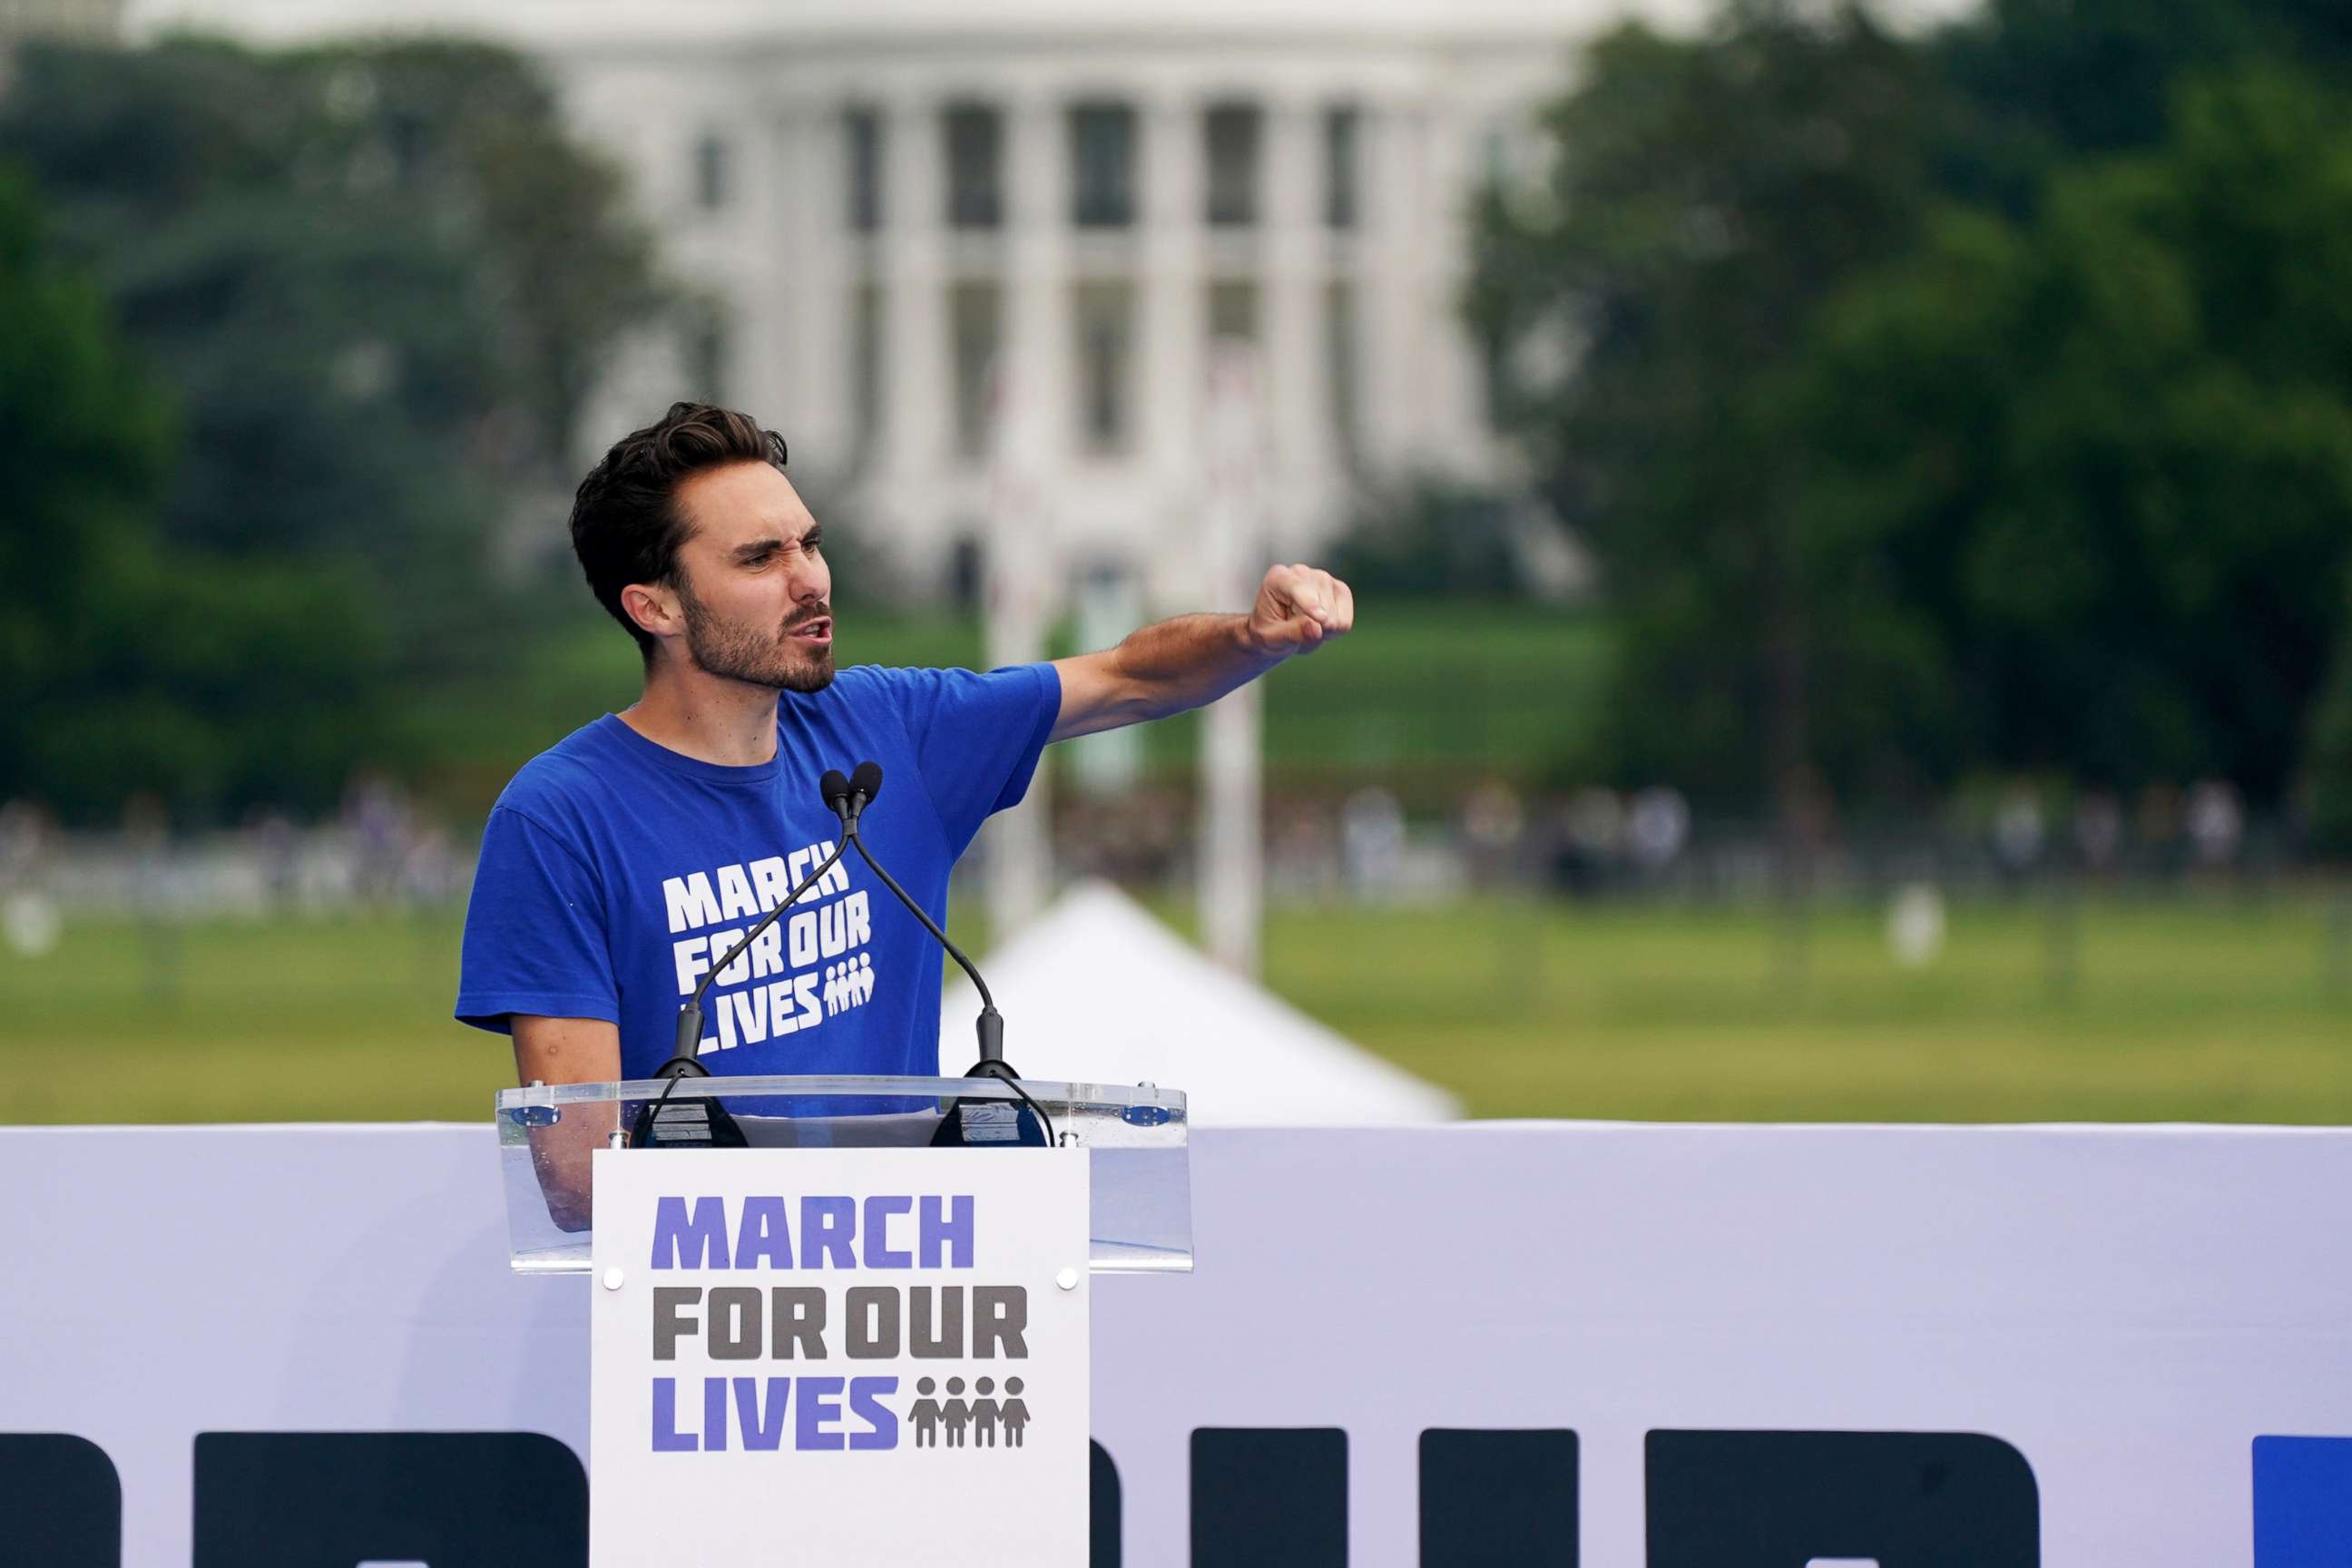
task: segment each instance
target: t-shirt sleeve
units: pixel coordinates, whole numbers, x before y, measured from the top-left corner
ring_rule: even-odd
[[[1024,796],[1060,710],[1060,677],[1051,663],[1036,663],[979,673],[960,668],[899,671],[905,680],[908,725],[925,789],[932,802],[952,853],[961,854],[987,816],[1017,804]]]
[[[553,833],[518,810],[495,807],[485,829],[466,922],[456,1016],[463,1023],[506,1034],[513,1014],[619,1021],[618,993],[611,963],[602,888],[586,864]]]

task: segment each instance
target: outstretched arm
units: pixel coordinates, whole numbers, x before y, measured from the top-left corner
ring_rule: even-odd
[[[1294,655],[1307,653],[1351,629],[1355,608],[1348,585],[1325,572],[1300,564],[1270,568],[1248,615],[1192,615],[1142,627],[1108,650],[1055,661],[1063,686],[1061,705],[1051,740],[1058,741],[1168,716],[1208,704]]]

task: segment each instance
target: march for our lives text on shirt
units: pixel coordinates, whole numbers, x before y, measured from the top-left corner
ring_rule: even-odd
[[[712,1023],[699,1043],[700,1055],[810,1029],[870,999],[877,981],[871,960],[872,909],[868,890],[850,889],[847,868],[837,860],[795,901],[793,911],[765,928],[711,983],[718,1005],[704,1011]],[[663,888],[680,1003],[691,995],[712,964],[730,953],[759,918],[780,903],[833,851],[833,844],[818,844],[782,856],[665,879]],[[719,987],[746,985],[745,989],[721,993]]]
[[[487,825],[469,908],[457,1015],[467,1023],[505,1032],[514,1014],[606,1019],[619,1026],[624,1077],[646,1078],[668,1056],[679,1005],[712,963],[831,852],[840,826],[817,793],[822,773],[871,760],[882,767],[886,785],[861,818],[861,836],[909,893],[943,924],[950,871],[987,816],[1021,799],[1059,710],[1060,685],[1049,663],[990,671],[848,668],[823,692],[780,696],[777,757],[751,768],[706,763],[660,747],[608,713],[528,763],[504,791]],[[852,853],[713,981],[706,998],[702,1061],[719,1074],[936,1074],[940,952]]]

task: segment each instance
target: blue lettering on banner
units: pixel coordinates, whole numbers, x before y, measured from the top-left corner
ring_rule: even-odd
[[[800,1391],[795,1438],[797,1447],[803,1450],[841,1449],[846,1446],[845,1435],[827,1429],[827,1424],[840,1420],[839,1398],[845,1385],[845,1379],[834,1376],[804,1377],[799,1378]]]
[[[651,1265],[655,1269],[835,1269],[972,1268],[976,1206],[971,1195],[877,1194],[860,1201],[845,1194],[800,1196],[798,1213],[799,1252],[796,1265],[792,1220],[783,1197],[760,1194],[743,1199],[730,1249],[727,1199],[711,1195],[666,1195],[656,1198]],[[916,1220],[919,1263],[904,1244],[892,1244],[890,1221],[912,1215]]]
[[[882,1401],[898,1393],[897,1376],[714,1377],[700,1379],[701,1421],[695,1429],[680,1429],[677,1378],[657,1377],[652,1383],[651,1447],[654,1452],[726,1452],[739,1437],[744,1452],[776,1452],[783,1447],[787,1425],[796,1451],[887,1451],[899,1447],[900,1420]]]
[[[852,1246],[856,1229],[856,1201],[846,1196],[825,1197],[803,1197],[801,1208],[803,1266],[811,1269],[828,1266],[846,1269],[857,1267]]]
[[[776,1451],[781,1446],[792,1381],[789,1377],[772,1377],[764,1379],[737,1378],[731,1380],[745,1451]],[[764,1409],[761,1395],[764,1384]]]
[[[690,1217],[684,1197],[665,1195],[657,1199],[651,1268],[726,1268],[730,1267],[725,1232],[725,1206],[722,1198],[706,1196],[695,1198]]]
[[[942,1267],[940,1259],[944,1248],[951,1258],[944,1267],[971,1268],[974,1199],[968,1195],[953,1197],[943,1214],[940,1197],[926,1195],[920,1200],[919,1232],[921,1268],[929,1268]]]
[[[2252,1442],[2253,1568],[2341,1568],[2352,1560],[2352,1437],[2260,1436]]]
[[[863,1206],[864,1252],[866,1264],[868,1268],[908,1268],[914,1265],[911,1253],[889,1247],[887,1240],[887,1222],[890,1215],[909,1214],[915,1205],[912,1197],[901,1195],[873,1195],[866,1199]]]
[[[850,1410],[867,1423],[867,1431],[850,1433],[848,1447],[854,1450],[886,1450],[897,1448],[898,1439],[898,1421],[894,1412],[879,1402],[882,1396],[896,1394],[899,1380],[894,1376],[852,1378],[849,1384]]]
[[[699,1446],[693,1434],[680,1434],[677,1428],[676,1405],[676,1378],[659,1377],[653,1380],[652,1399],[652,1449],[656,1452],[695,1451]]]
[[[793,1265],[789,1227],[782,1198],[775,1196],[753,1196],[745,1201],[735,1248],[736,1266],[741,1268],[762,1267],[790,1269]]]

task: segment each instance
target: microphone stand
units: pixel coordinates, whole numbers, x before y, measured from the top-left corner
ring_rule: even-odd
[[[1023,1086],[1018,1072],[1003,1058],[1003,1022],[986,984],[974,964],[920,905],[871,854],[862,838],[859,817],[878,793],[881,779],[879,767],[870,762],[859,764],[840,794],[832,793],[829,778],[827,800],[842,821],[845,840],[893,894],[910,911],[970,978],[982,999],[982,1008],[975,1022],[980,1058],[963,1077],[1002,1081],[1036,1116],[1045,1146],[1054,1146],[1055,1140],[1050,1118]],[[957,1100],[934,1141],[964,1142],[961,1134],[964,1100]]]
[[[675,1028],[672,1056],[656,1069],[656,1078],[667,1080],[660,1095],[640,1110],[628,1140],[631,1148],[667,1146],[745,1147],[748,1142],[726,1107],[715,1098],[698,1097],[670,1108],[669,1101],[680,1079],[712,1076],[698,1058],[703,1016],[702,1000],[720,972],[737,961],[769,927],[830,871],[840,858],[845,846],[838,842],[823,862],[739,939],[726,953],[710,965],[681,1009]],[[828,771],[820,784],[830,804],[834,784],[843,777],[837,771]],[[665,1132],[665,1122],[682,1131]]]

